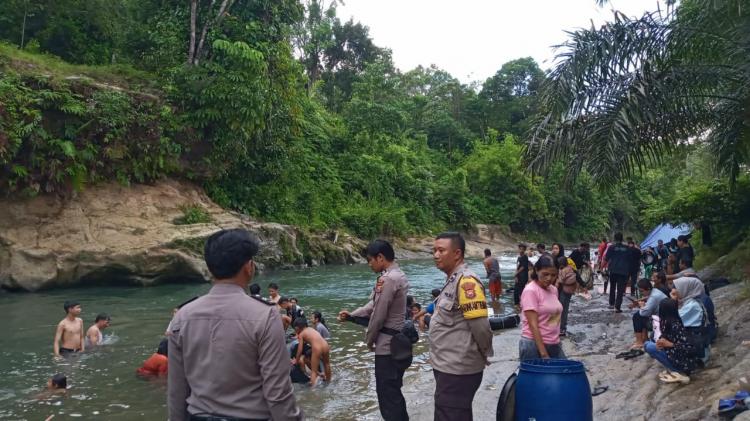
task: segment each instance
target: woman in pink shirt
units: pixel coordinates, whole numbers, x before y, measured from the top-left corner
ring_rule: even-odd
[[[519,357],[521,361],[542,358],[557,358],[562,359],[566,358],[560,343],[560,324],[563,307],[558,298],[558,290],[554,285],[559,274],[552,257],[543,255],[537,261],[534,266],[535,271],[532,280],[524,289],[521,296],[522,322],[522,335],[519,345]]]

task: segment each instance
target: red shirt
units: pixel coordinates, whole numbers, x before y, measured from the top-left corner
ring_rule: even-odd
[[[142,367],[137,370],[137,373],[143,375],[160,375],[167,374],[168,366],[168,357],[157,353],[155,353],[145,361]]]

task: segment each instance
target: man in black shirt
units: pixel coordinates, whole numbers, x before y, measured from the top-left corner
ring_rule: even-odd
[[[677,245],[679,249],[676,254],[676,260],[679,265],[679,261],[687,261],[694,262],[694,251],[693,246],[689,244],[689,240],[688,236],[684,235],[680,235],[677,239]]]
[[[614,308],[616,313],[621,313],[621,306],[624,293],[630,270],[630,258],[632,254],[629,247],[623,243],[623,234],[618,232],[614,237],[615,242],[608,248],[605,254],[605,258],[608,263],[608,268],[611,286],[610,291],[609,304],[610,308]]]
[[[573,250],[569,256],[569,257],[575,264],[579,272],[584,265],[590,261],[589,243],[584,242],[579,245],[579,248]]]
[[[642,252],[635,243],[633,239],[629,237],[628,240],[628,246],[630,250],[629,261],[628,284],[630,287],[630,295],[634,297],[637,296],[637,289],[636,285],[639,278],[640,269]]]
[[[519,256],[517,260],[517,268],[515,274],[514,297],[514,302],[515,306],[520,306],[520,296],[528,280],[529,259],[526,253],[527,246],[523,243],[518,245]]]

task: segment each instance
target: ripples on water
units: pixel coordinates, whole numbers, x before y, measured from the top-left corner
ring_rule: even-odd
[[[169,321],[172,307],[189,298],[209,291],[209,284],[149,287],[110,287],[80,288],[29,294],[0,293],[0,311],[6,318],[0,332],[4,342],[0,352],[0,420],[42,420],[54,414],[55,420],[73,418],[118,420],[145,419],[151,420],[166,419],[165,379],[144,380],[136,377],[135,370],[155,351]],[[376,278],[365,264],[263,274],[256,280],[264,289],[269,282],[278,282],[283,295],[296,297],[308,315],[315,310],[323,312],[332,335],[330,342],[333,382],[313,388],[295,384],[296,398],[309,419],[343,420],[348,419],[378,419],[373,370],[374,353],[366,351],[363,328],[350,323],[340,324],[334,318],[340,309],[352,310],[365,302]],[[112,316],[112,327],[105,331],[105,345],[67,360],[57,361],[52,356],[52,343],[56,325],[65,316],[61,304],[68,299],[79,299],[82,304],[85,328],[91,325],[96,314],[106,312]],[[402,267],[409,278],[412,293],[423,306],[429,302],[431,289],[443,286],[444,275],[435,268],[432,261],[402,261]],[[415,348],[415,358],[405,377],[405,386],[428,370],[428,340],[424,335]],[[68,378],[69,389],[65,397],[55,396],[37,399],[48,379],[56,373],[65,373]],[[500,258],[503,278],[506,282],[512,278],[516,256],[508,255]],[[481,276],[485,275],[481,262],[473,260],[469,265]],[[425,390],[425,396],[431,395],[433,390]],[[501,305],[494,311],[505,312]]]

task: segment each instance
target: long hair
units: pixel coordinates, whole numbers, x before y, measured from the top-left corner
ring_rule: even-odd
[[[565,250],[563,245],[559,243],[556,242],[552,244],[550,251],[551,253],[554,248],[554,246],[558,246],[559,250],[560,250],[559,254],[555,257],[555,265],[559,270],[561,267],[557,260],[561,257],[565,257]]]
[[[313,313],[313,319],[317,318],[321,324],[323,324],[327,329],[327,325],[323,317],[321,312],[317,311],[316,311],[314,312]]]
[[[659,311],[660,325],[662,332],[666,333],[670,330],[669,327],[676,323],[682,326],[682,321],[679,314],[677,301],[670,298],[667,298],[660,302]]]

